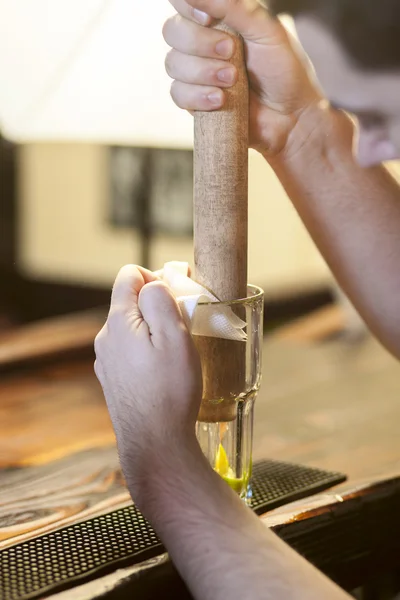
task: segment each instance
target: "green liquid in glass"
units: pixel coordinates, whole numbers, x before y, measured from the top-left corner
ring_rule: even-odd
[[[246,492],[250,481],[252,468],[252,464],[251,463],[249,472],[244,474],[241,478],[236,478],[233,471],[230,466],[226,452],[221,443],[220,445],[217,454],[214,470],[223,478],[234,491],[240,495]]]

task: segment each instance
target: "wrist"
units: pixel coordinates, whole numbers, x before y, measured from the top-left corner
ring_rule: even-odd
[[[314,157],[319,163],[322,158],[329,160],[330,155],[338,150],[351,151],[354,128],[353,124],[345,113],[332,109],[327,101],[318,97],[298,114],[293,127],[289,134],[285,145],[281,152],[272,157],[264,156],[275,171],[294,166],[297,162],[303,166],[305,160],[309,165],[313,163]],[[340,149],[334,140],[340,141]],[[342,136],[345,129],[346,135]],[[336,134],[340,131],[340,135]]]
[[[136,453],[132,453],[131,459],[126,455],[121,461],[127,485],[133,500],[145,513],[147,517],[152,517],[146,513],[157,510],[158,503],[167,501],[170,496],[176,493],[176,489],[182,482],[190,480],[188,476],[198,471],[200,463],[206,461],[194,433],[178,443],[176,439],[170,439],[168,445],[161,446],[153,441],[147,451],[139,458]]]
[[[203,530],[201,523],[206,522],[214,529],[234,522],[238,531],[243,531],[248,520],[248,510],[241,499],[231,488],[214,470],[204,455],[196,439],[195,443],[191,443],[182,448],[178,457],[160,459],[144,482],[140,489],[130,490],[135,503],[171,551],[171,543],[175,540],[180,544],[180,536],[176,532],[182,533],[186,526],[193,527],[193,523],[198,523]]]
[[[251,147],[261,153],[267,161],[271,162],[284,156],[290,151],[292,144],[297,142],[299,129],[303,127],[303,123],[308,124],[309,116],[313,119],[318,118],[323,98],[319,92],[307,81],[304,84],[306,88],[301,95],[284,105],[273,106],[268,103],[258,102],[252,104],[250,111],[250,135]]]

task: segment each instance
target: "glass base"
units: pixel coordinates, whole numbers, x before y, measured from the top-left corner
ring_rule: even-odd
[[[233,421],[225,423],[211,423],[197,422],[196,427],[197,437],[203,452],[216,472],[227,482],[234,491],[248,503],[251,501],[252,450],[254,405],[256,394],[255,392],[238,402],[237,418]]]

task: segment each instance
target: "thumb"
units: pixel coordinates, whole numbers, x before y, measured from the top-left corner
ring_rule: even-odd
[[[164,282],[157,281],[148,284],[143,287],[139,295],[139,309],[150,330],[150,334],[154,337],[154,342],[158,338],[169,336],[173,336],[181,329],[184,324],[183,318],[176,300],[171,290]]]
[[[273,42],[281,41],[282,35],[285,36],[285,31],[278,19],[273,18],[268,12],[266,8],[260,4],[259,0],[247,0],[232,2],[232,0],[186,0],[190,6],[207,14],[213,18],[222,21],[229,27],[242,35],[245,40],[256,42],[269,44]]]
[[[138,294],[145,284],[145,280],[142,273],[136,265],[129,264],[121,268],[117,276],[113,287],[111,299],[111,309],[116,309],[126,311],[130,311],[137,303]]]

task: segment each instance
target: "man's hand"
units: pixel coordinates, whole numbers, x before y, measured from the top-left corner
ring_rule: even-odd
[[[95,371],[103,389],[116,435],[121,463],[129,488],[136,501],[140,496],[149,477],[162,477],[163,463],[179,459],[180,450],[195,443],[195,425],[202,394],[202,384],[200,360],[174,297],[168,288],[156,275],[145,269],[128,264],[119,272],[113,289],[110,310],[106,323],[96,338],[95,345],[96,356]]]
[[[270,597],[279,600],[290,598],[296,600],[305,599],[348,600],[347,596],[327,580],[273,534],[243,502],[212,468],[197,443],[194,428],[202,393],[200,361],[174,298],[166,286],[153,273],[131,264],[121,270],[114,285],[109,316],[104,327],[96,339],[96,373],[103,387],[116,434],[122,467],[133,499],[156,530],[196,600],[237,600],[247,597],[258,600]]]
[[[172,98],[179,107],[192,111],[196,110],[209,111],[221,108],[224,102],[224,89],[234,85],[237,75],[235,69],[229,62],[233,52],[233,42],[227,34],[209,27],[218,20],[222,20],[230,27],[240,33],[244,38],[251,93],[250,98],[250,145],[265,155],[273,157],[285,149],[292,131],[303,113],[318,104],[320,97],[310,81],[307,70],[292,47],[288,34],[279,21],[269,16],[266,9],[256,0],[169,0],[179,14],[167,21],[164,27],[164,38],[172,48],[166,59],[166,70],[174,80],[172,87]]]

